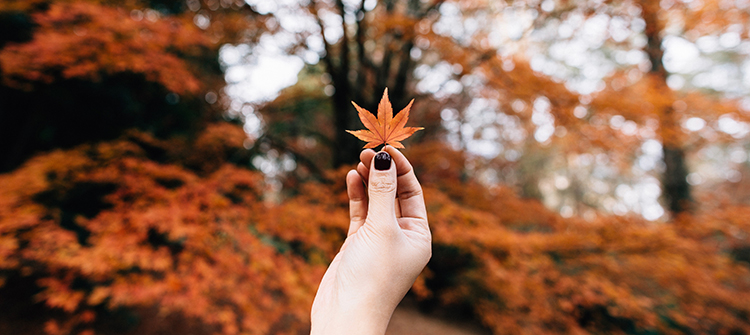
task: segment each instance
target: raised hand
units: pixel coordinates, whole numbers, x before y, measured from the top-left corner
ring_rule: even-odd
[[[350,207],[350,224],[347,238],[323,277],[312,307],[312,334],[383,334],[395,308],[413,284],[431,256],[431,235],[428,224],[422,189],[409,162],[403,154],[391,146],[386,146],[383,151],[364,150],[359,157],[361,161],[355,170],[350,171],[346,178]]]

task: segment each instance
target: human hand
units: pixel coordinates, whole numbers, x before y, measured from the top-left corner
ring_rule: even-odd
[[[350,202],[350,224],[346,240],[324,275],[313,303],[311,314],[312,324],[311,334],[384,334],[393,311],[412,285],[431,257],[431,235],[428,224],[422,189],[409,162],[403,154],[391,146],[387,146],[379,153],[369,149],[362,151],[357,169],[349,172],[346,177],[347,189]]]

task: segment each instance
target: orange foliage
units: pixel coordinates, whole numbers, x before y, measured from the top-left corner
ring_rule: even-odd
[[[130,13],[122,9],[117,9],[86,2],[61,3],[55,1],[46,12],[33,14],[33,18],[38,26],[32,42],[6,46],[0,53],[0,61],[3,65],[3,80],[6,85],[30,88],[34,82],[50,83],[60,76],[65,79],[76,78],[96,81],[103,75],[129,73],[142,74],[147,80],[159,83],[168,89],[179,94],[197,92],[201,85],[183,58],[200,54],[202,50],[210,45],[209,40],[191,22],[172,18],[160,18],[153,21],[146,19],[137,21],[130,18]]]
[[[603,217],[594,222],[565,219],[547,211],[537,202],[518,199],[511,191],[487,190],[469,181],[459,183],[445,175],[440,178],[425,177],[425,196],[435,244],[434,258],[428,266],[426,283],[439,302],[448,305],[470,305],[483,323],[497,334],[614,333],[640,333],[651,332],[673,334],[690,332],[704,334],[750,332],[750,268],[731,259],[729,253],[748,246],[745,237],[750,230],[745,208],[737,207],[684,218],[674,225],[653,224],[635,217]],[[434,163],[434,160],[456,159],[456,154],[443,147],[440,155],[410,152],[416,171],[434,173],[435,166],[449,174],[451,162]]]
[[[99,323],[121,308],[140,315],[136,334],[172,333],[194,324],[186,333],[294,334],[307,332],[309,308],[320,277],[344,239],[349,218],[344,179],[347,168],[323,172],[326,183],[300,181],[295,195],[278,204],[264,198],[268,190],[263,175],[231,163],[247,162],[244,131],[234,124],[208,124],[197,138],[162,140],[133,130],[118,140],[40,154],[9,174],[0,175],[0,302],[21,283],[33,285],[35,292],[22,297],[26,303],[40,302],[46,323],[33,325],[33,332],[54,334],[106,332],[112,329]],[[466,172],[466,155],[438,142],[423,141],[406,152],[422,182],[435,244],[433,259],[412,292],[436,308],[467,307],[495,334],[616,333],[704,334],[750,333],[750,285],[749,254],[750,208],[728,201],[694,213],[676,216],[673,224],[655,224],[636,217],[600,217],[593,222],[562,218],[535,201],[520,198],[508,187],[487,188]],[[517,99],[529,106],[539,97],[548,97],[556,124],[571,129],[562,141],[561,150],[587,150],[587,143],[621,152],[637,149],[641,139],[612,130],[606,120],[617,114],[642,126],[660,120],[654,128],[664,144],[683,145],[695,140],[679,128],[679,117],[695,115],[710,121],[737,111],[736,106],[699,93],[680,95],[670,90],[663,79],[649,73],[620,86],[612,83],[627,77],[623,72],[611,77],[608,87],[586,104],[563,84],[535,73],[524,59],[501,59],[495,50],[483,48],[482,36],[463,44],[429,29],[436,16],[427,10],[421,18],[396,13],[384,19],[359,21],[376,41],[372,55],[396,54],[410,42],[385,44],[379,38],[395,35],[428,40],[429,51],[467,74],[481,74],[487,85],[477,94],[497,100],[504,111]],[[127,10],[104,6],[97,2],[58,1],[32,16],[37,25],[32,42],[7,45],[0,53],[4,85],[29,88],[64,77],[95,81],[106,75],[134,73],[178,93],[196,94],[204,82],[185,60],[222,40],[215,22],[203,33],[185,18],[171,17],[135,21]],[[323,114],[322,97],[292,90],[286,92],[287,101],[310,102],[319,108],[305,119],[325,139],[334,133]],[[289,146],[320,160],[329,158],[315,147],[299,141]],[[43,1],[7,1],[0,8],[26,11]],[[515,111],[521,127],[532,134],[531,112]],[[226,31],[238,32],[247,23],[236,16],[224,23]],[[363,60],[362,82],[377,77],[374,64]],[[268,120],[302,118],[270,109]],[[658,2],[640,2],[653,17],[659,14]],[[585,105],[592,110],[582,119],[572,116],[575,108]],[[699,30],[707,30],[691,15],[686,24]],[[481,2],[458,1],[469,12]],[[406,49],[403,68],[408,70],[411,49]],[[655,20],[648,30],[661,30],[663,21]],[[679,110],[678,100],[691,106],[691,111]],[[707,8],[719,8],[717,1],[707,1]],[[695,17],[712,15],[708,10],[695,13]],[[430,101],[439,112],[443,102]],[[673,109],[680,115],[664,115]]]
[[[303,183],[298,195],[277,205],[263,201],[263,178],[257,173],[225,164],[202,177],[178,165],[153,162],[139,144],[149,139],[144,134],[132,134],[122,140],[50,153],[34,158],[17,171],[0,177],[0,263],[4,276],[17,275],[35,281],[42,290],[36,297],[50,309],[66,312],[46,325],[48,333],[63,333],[84,328],[97,319],[100,308],[129,307],[136,311],[155,310],[162,320],[175,315],[219,328],[213,331],[225,333],[294,333],[306,331],[310,301],[326,263],[334,256],[344,238],[348,220],[344,176],[346,169],[329,172],[334,184]],[[461,176],[463,155],[436,143],[425,143],[407,152],[422,180],[435,243],[434,257],[415,287],[415,295],[443,306],[469,306],[495,334],[537,334],[602,332],[721,333],[750,331],[750,270],[727,255],[748,245],[742,237],[750,231],[745,208],[735,207],[682,219],[674,225],[655,225],[636,218],[603,217],[595,222],[564,220],[535,201],[519,199],[508,189],[487,189]],[[225,148],[237,145],[227,125],[215,125],[200,140],[205,155],[221,163],[230,157]],[[97,208],[83,208],[77,199],[86,199],[86,204]],[[141,327],[141,334],[155,330]]]
[[[34,280],[41,290],[35,297],[49,308],[64,311],[67,317],[47,323],[46,331],[62,334],[85,327],[95,319],[96,308],[116,309],[120,307],[145,308],[156,306],[159,316],[178,315],[220,328],[222,333],[267,334],[272,330],[282,334],[306,328],[311,297],[324,269],[323,263],[308,264],[300,253],[282,252],[287,241],[278,241],[265,230],[268,225],[254,225],[258,220],[273,219],[260,197],[263,192],[263,178],[259,174],[225,164],[204,178],[176,165],[162,164],[149,160],[142,148],[130,141],[122,140],[66,151],[55,151],[35,158],[13,173],[0,177],[0,275],[17,274],[28,280]],[[212,146],[202,139],[204,146],[220,147],[224,139]]]

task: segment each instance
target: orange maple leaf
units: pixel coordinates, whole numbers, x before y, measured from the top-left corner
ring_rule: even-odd
[[[388,89],[386,88],[378,107],[377,119],[372,113],[352,102],[358,113],[359,117],[363,124],[368,130],[357,130],[355,131],[345,130],[361,140],[368,142],[363,148],[374,148],[381,144],[387,144],[397,148],[405,148],[400,142],[409,137],[417,131],[423,129],[422,127],[405,127],[408,120],[410,109],[414,100],[412,99],[410,103],[394,117],[392,106],[388,97]]]

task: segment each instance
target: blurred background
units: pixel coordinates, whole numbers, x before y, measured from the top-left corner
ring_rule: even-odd
[[[387,87],[396,112],[415,99],[408,125],[426,127],[404,143],[424,189],[434,240],[433,258],[395,314],[388,334],[750,334],[750,143],[750,0],[115,0],[1,0],[0,5],[0,334],[308,334],[309,311],[319,280],[347,234],[348,208],[344,179],[364,144],[343,131],[362,128],[351,101],[373,112]]]

